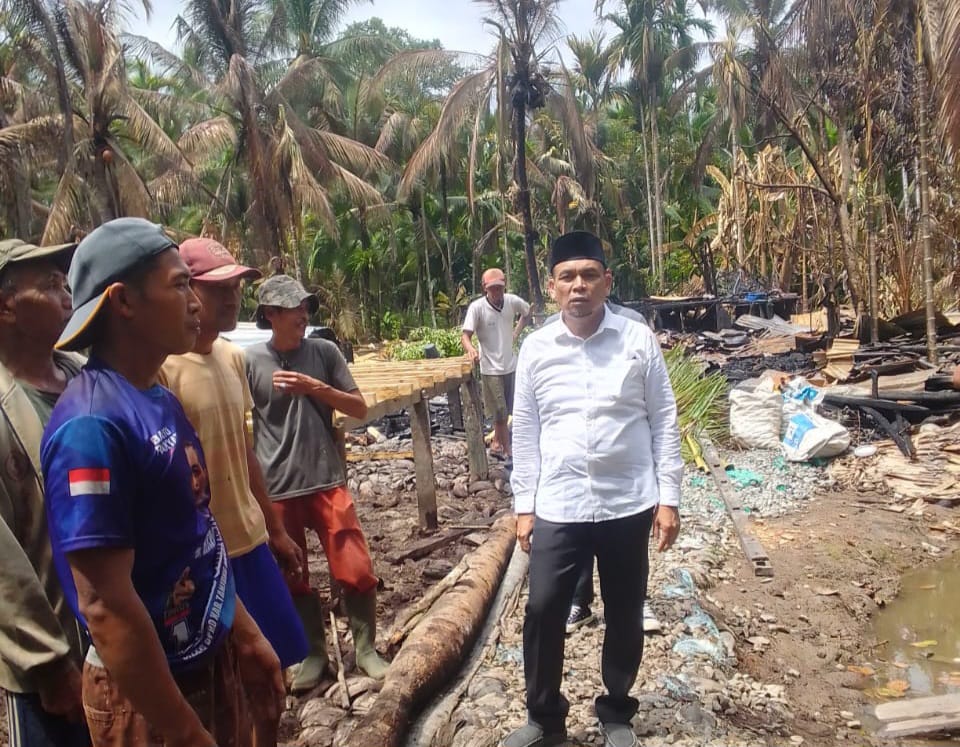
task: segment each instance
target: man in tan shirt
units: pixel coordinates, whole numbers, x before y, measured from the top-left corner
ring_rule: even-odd
[[[191,284],[202,305],[199,336],[192,353],[168,357],[162,369],[161,381],[177,396],[199,435],[205,453],[212,510],[223,535],[233,568],[238,595],[277,653],[284,668],[302,662],[308,650],[306,637],[280,570],[299,578],[302,560],[300,550],[271,509],[259,463],[252,451],[252,440],[245,423],[252,404],[242,350],[218,335],[236,328],[240,308],[241,281],[260,277],[259,270],[239,265],[227,249],[213,239],[199,238],[184,240],[179,252],[191,272]]]

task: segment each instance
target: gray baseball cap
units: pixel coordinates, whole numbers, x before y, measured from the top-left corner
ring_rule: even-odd
[[[8,266],[17,263],[41,259],[62,260],[69,260],[69,256],[76,247],[76,243],[61,244],[42,247],[17,239],[7,239],[0,241],[0,276]]]
[[[168,249],[176,249],[177,245],[164,231],[162,226],[141,218],[126,217],[113,220],[103,224],[86,236],[77,246],[68,274],[74,305],[73,314],[56,347],[65,350],[82,350],[95,342],[92,338],[93,322],[103,306],[109,288],[142,263]]]
[[[271,329],[271,325],[264,313],[264,307],[277,307],[287,309],[297,308],[306,299],[309,303],[309,313],[314,314],[319,308],[319,300],[315,294],[309,293],[299,281],[287,275],[276,275],[263,282],[258,291],[258,304],[255,314],[256,326],[261,329]]]

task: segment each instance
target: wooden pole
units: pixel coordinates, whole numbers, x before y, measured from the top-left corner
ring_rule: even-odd
[[[870,332],[871,344],[877,345],[879,341],[879,333],[878,316],[879,312],[878,293],[878,274],[876,244],[875,238],[872,233],[872,222],[869,218],[871,213],[871,207],[869,201],[866,206],[866,214],[868,218],[866,222],[865,238],[868,246],[869,294]]]
[[[410,413],[411,433],[412,434],[420,528],[433,531],[438,528],[435,477],[431,445],[431,436],[428,403],[421,399],[412,406]]]
[[[933,255],[929,207],[928,163],[927,102],[927,85],[926,72],[921,61],[917,73],[920,84],[919,107],[919,183],[921,211],[921,240],[922,244],[926,323],[926,339],[928,351],[928,359],[931,364],[937,365],[938,361],[935,296],[934,291]]]
[[[462,405],[459,386],[455,384],[448,388],[447,393],[447,397],[452,426],[456,430],[463,430],[464,428]]]
[[[472,377],[461,385],[460,390],[463,406],[463,420],[467,438],[469,466],[471,478],[477,480],[487,479],[489,473],[481,419],[480,401],[477,390],[477,381]]]

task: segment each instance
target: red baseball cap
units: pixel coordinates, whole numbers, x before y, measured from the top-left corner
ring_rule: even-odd
[[[231,253],[221,244],[213,239],[200,237],[188,239],[181,243],[179,247],[180,254],[190,271],[193,280],[204,282],[220,282],[237,278],[256,279],[262,277],[262,273],[257,269],[239,264]]]

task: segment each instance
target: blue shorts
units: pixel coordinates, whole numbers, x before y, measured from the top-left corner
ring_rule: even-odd
[[[246,608],[276,652],[283,668],[301,662],[307,655],[309,649],[307,639],[286,583],[275,559],[267,544],[262,544],[246,554],[231,559],[237,593]]]
[[[39,695],[31,693],[25,694],[5,692],[10,747],[89,747],[91,741],[85,724],[68,722],[65,718],[47,713],[42,707]]]

